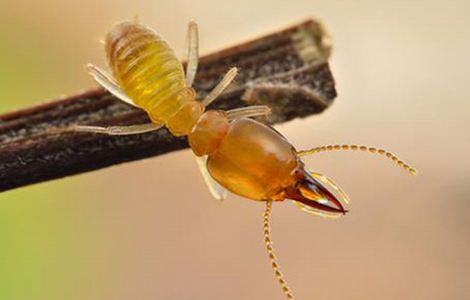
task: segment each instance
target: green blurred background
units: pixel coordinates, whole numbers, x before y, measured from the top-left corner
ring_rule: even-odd
[[[83,69],[88,61],[104,66],[104,53],[99,41],[113,23],[139,15],[140,20],[159,31],[180,54],[184,54],[186,22],[190,19],[198,20],[203,54],[282,27],[310,16],[317,16],[325,22],[334,40],[335,48],[331,63],[339,94],[334,106],[322,115],[277,126],[299,149],[331,143],[364,143],[388,148],[419,169],[419,177],[411,177],[390,163],[368,155],[355,153],[329,153],[307,158],[307,164],[335,179],[349,194],[353,201],[348,216],[337,221],[329,221],[303,213],[287,203],[274,205],[273,220],[274,240],[283,270],[298,299],[469,299],[470,239],[469,135],[470,49],[469,1],[380,1],[302,0],[280,1],[128,1],[0,0],[0,110],[4,112],[79,92],[95,85]],[[195,299],[283,299],[265,255],[261,229],[262,205],[233,196],[221,204],[211,199],[189,150],[6,192],[0,195],[0,300]]]

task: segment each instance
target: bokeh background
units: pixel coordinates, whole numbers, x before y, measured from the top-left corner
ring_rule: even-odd
[[[361,153],[324,153],[307,159],[307,164],[335,179],[352,197],[351,212],[341,220],[331,221],[305,214],[288,203],[274,205],[273,237],[283,271],[299,299],[470,299],[470,220],[469,153],[470,22],[468,1],[423,1],[381,0],[199,1],[178,0],[130,1],[0,0],[0,110],[4,112],[74,93],[95,85],[83,69],[88,61],[104,66],[104,53],[99,41],[113,23],[139,15],[141,21],[155,28],[183,55],[187,20],[192,19],[199,21],[203,54],[313,16],[324,21],[334,40],[335,48],[331,63],[339,95],[334,105],[323,114],[277,126],[299,149],[331,143],[364,143],[388,148],[419,169],[419,177],[411,177],[387,161]],[[0,194],[0,300],[195,299],[283,299],[265,255],[261,229],[263,205],[233,196],[221,204],[211,198],[188,150],[15,190]]]

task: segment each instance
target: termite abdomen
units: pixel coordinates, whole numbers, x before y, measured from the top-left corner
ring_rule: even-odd
[[[116,24],[106,37],[106,51],[109,65],[113,72],[114,77],[118,82],[123,91],[138,105],[147,112],[153,121],[163,123],[176,134],[183,134],[178,131],[188,131],[188,127],[171,120],[184,106],[191,102],[190,106],[196,106],[194,89],[186,86],[183,68],[181,63],[172,49],[162,37],[147,27],[130,22]],[[180,122],[194,124],[195,120],[180,117]],[[171,124],[176,125],[181,130],[172,130]],[[200,116],[199,112],[196,117]]]

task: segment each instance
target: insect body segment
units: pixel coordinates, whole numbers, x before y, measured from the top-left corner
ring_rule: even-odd
[[[292,175],[298,166],[298,160],[293,146],[276,132],[267,126],[251,119],[240,119],[232,122],[226,135],[215,152],[208,157],[208,169],[212,176],[223,186],[241,196],[255,200],[265,200],[273,198],[284,188],[292,184],[294,179]]]
[[[154,122],[163,122],[175,135],[182,135],[187,134],[192,126],[203,111],[202,105],[195,101],[196,92],[186,84],[183,67],[173,50],[160,36],[145,26],[130,22],[124,22],[115,26],[107,35],[105,46],[109,65],[115,78],[125,93],[138,105],[146,111]],[[182,108],[186,112],[178,113]],[[176,116],[177,120],[170,121]],[[188,123],[187,125],[177,123]]]
[[[212,110],[207,112],[202,115],[193,128],[188,137],[188,141],[194,153],[198,156],[208,155],[214,153],[219,148],[220,144],[226,135],[230,126],[227,114],[221,111]]]

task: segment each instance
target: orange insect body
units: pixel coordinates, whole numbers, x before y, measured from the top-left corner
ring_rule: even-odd
[[[229,122],[223,111],[208,111],[202,115],[189,135],[189,144],[196,155],[208,155],[207,167],[211,176],[222,186],[232,192],[248,199],[263,201],[273,200],[278,202],[288,198],[325,212],[336,213],[344,213],[345,211],[341,203],[334,195],[308,174],[295,149],[283,136],[268,126],[254,120],[244,118]],[[318,202],[319,199],[328,199],[328,205]]]
[[[189,139],[191,147],[196,150],[196,154],[208,155],[207,166],[209,171],[213,178],[230,191],[244,197],[255,200],[264,200],[271,199],[285,187],[292,183],[294,171],[298,166],[295,150],[289,142],[269,127],[251,119],[240,119],[226,124],[216,123],[217,128],[203,128],[207,134],[214,132],[225,132],[224,136],[217,135],[211,140],[202,140],[207,144],[218,145],[206,153],[199,153],[198,146],[201,142],[200,126],[196,126],[190,134]]]
[[[298,151],[282,136],[272,128],[248,117],[267,115],[269,108],[262,106],[253,106],[226,111],[216,110],[205,111],[206,107],[219,96],[236,75],[236,68],[232,68],[215,88],[201,101],[196,101],[196,93],[191,86],[196,73],[198,60],[197,27],[194,22],[190,22],[188,29],[190,39],[186,77],[182,65],[171,48],[158,34],[146,27],[132,22],[124,22],[115,26],[106,37],[105,46],[109,65],[113,74],[113,78],[94,66],[90,65],[90,74],[104,87],[122,101],[139,107],[146,111],[153,123],[121,127],[76,126],[75,131],[102,133],[113,135],[136,134],[160,129],[164,124],[175,136],[187,135],[190,147],[198,158],[203,176],[211,192],[217,199],[225,198],[225,189],[248,199],[267,202],[264,218],[264,238],[272,267],[284,293],[289,300],[294,298],[281,274],[273,252],[270,236],[269,219],[272,201],[292,200],[304,211],[325,216],[337,216],[345,213],[344,205],[348,200],[343,191],[337,187],[335,183],[321,174],[308,172],[300,158],[305,155],[332,150],[359,150],[386,156],[414,175],[415,170],[392,154],[382,149],[352,145],[337,145],[314,148],[306,151]]]
[[[285,188],[293,184],[295,171],[299,168],[298,159],[294,147],[280,135],[269,127],[251,119],[240,119],[231,123],[226,135],[215,152],[209,155],[207,163],[210,174],[223,186],[232,192],[247,198],[255,200],[266,200],[271,199],[284,200],[277,197]]]
[[[221,185],[236,194],[254,200],[284,200],[287,187],[292,189],[296,181],[295,175],[298,170],[306,174],[293,146],[275,131],[265,125],[250,119],[240,119],[230,122],[223,111],[204,112],[204,106],[195,100],[195,91],[186,85],[183,68],[172,49],[163,38],[147,27],[131,22],[123,22],[113,27],[106,37],[105,46],[109,65],[115,78],[124,92],[138,105],[148,113],[152,121],[164,123],[174,135],[189,135],[189,143],[197,156],[208,155],[207,166],[211,176]],[[342,206],[336,208],[343,213]]]

